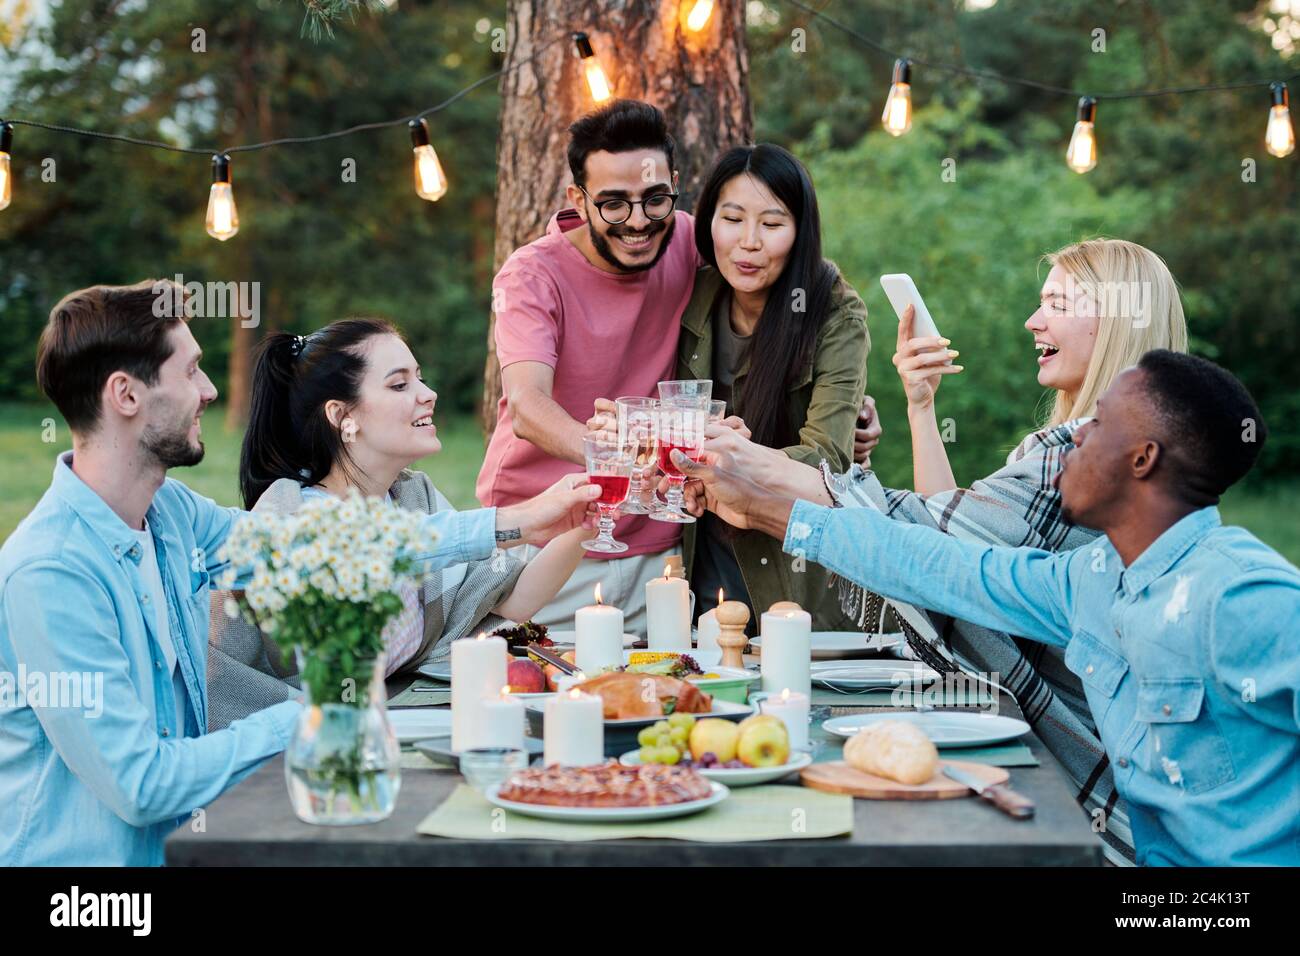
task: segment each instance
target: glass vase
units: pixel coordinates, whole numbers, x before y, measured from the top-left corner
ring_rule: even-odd
[[[286,780],[294,813],[304,822],[321,825],[342,826],[382,822],[393,813],[400,788],[400,747],[387,716],[384,660],[383,655],[356,664],[354,677],[343,677],[327,692],[304,681],[306,699],[285,754]],[[304,673],[303,652],[299,649],[299,674]]]

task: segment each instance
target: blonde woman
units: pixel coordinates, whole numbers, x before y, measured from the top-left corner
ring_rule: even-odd
[[[1068,246],[1044,258],[1052,266],[1041,289],[1039,305],[1025,323],[1037,352],[1037,382],[1052,391],[1052,402],[1042,428],[1025,438],[996,472],[961,489],[952,473],[936,419],[935,394],[943,377],[962,372],[946,339],[912,337],[910,309],[899,323],[896,363],[907,397],[914,458],[914,491],[883,488],[872,472],[858,465],[838,477],[824,464],[821,472],[751,444],[731,429],[711,429],[706,451],[736,457],[761,483],[825,505],[878,508],[893,519],[930,526],[959,537],[988,544],[1068,550],[1088,545],[1098,533],[1072,525],[1062,516],[1055,481],[1075,432],[1094,413],[1096,400],[1116,375],[1154,347],[1187,351],[1186,325],[1177,286],[1161,258],[1146,248],[1123,240],[1095,239]],[[932,631],[943,636],[946,647],[900,620],[915,654],[941,670],[953,670],[952,657],[962,668],[994,678],[1015,697],[1028,722],[1069,773],[1076,786],[1076,797],[1093,820],[1113,862],[1133,860],[1132,837],[1078,677],[1066,667],[1062,651],[958,621],[935,621]],[[873,631],[883,625],[886,601],[841,581],[844,609]],[[696,489],[687,488],[692,510],[705,506]]]
[[[1142,354],[1157,347],[1186,352],[1187,333],[1178,290],[1163,260],[1145,247],[1123,240],[1096,239],[1070,245],[1043,258],[1052,266],[1041,291],[1039,308],[1025,322],[1038,352],[1038,384],[1055,391],[1043,429],[1072,425],[1092,416],[1097,398],[1121,370],[1135,364]],[[938,426],[933,398],[944,376],[961,372],[962,366],[948,363],[958,355],[946,339],[912,337],[910,307],[899,324],[895,362],[908,400],[908,418],[912,436],[915,492],[933,494],[957,488]]]

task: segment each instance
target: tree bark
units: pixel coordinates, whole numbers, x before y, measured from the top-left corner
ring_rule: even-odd
[[[571,180],[566,157],[569,123],[595,107],[570,35],[574,31],[586,32],[617,97],[646,100],[664,110],[677,145],[675,160],[680,176],[680,209],[691,210],[705,172],[721,150],[753,139],[744,30],[744,0],[717,0],[706,28],[697,35],[685,30],[683,17],[691,4],[677,0],[509,0],[507,18],[509,41],[501,84],[502,105],[499,140],[494,272],[519,247],[541,236],[551,215],[564,205],[564,190]],[[482,419],[487,434],[495,427],[501,388],[493,334],[495,314],[489,317]]]

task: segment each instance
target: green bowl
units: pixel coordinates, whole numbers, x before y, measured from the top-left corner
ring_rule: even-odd
[[[723,667],[704,668],[707,673],[717,673],[720,677],[700,680],[691,680],[690,683],[719,700],[743,704],[747,703],[751,684],[758,681],[761,675],[755,672]]]

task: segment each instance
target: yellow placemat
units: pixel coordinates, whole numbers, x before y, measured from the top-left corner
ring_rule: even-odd
[[[617,823],[589,823],[537,819],[497,808],[469,786],[462,784],[416,828],[420,834],[461,839],[537,839],[579,841],[637,838],[681,839],[696,842],[720,843],[833,837],[853,832],[853,798],[789,785],[767,785],[733,789],[727,799],[710,809],[687,816],[652,821]]]

